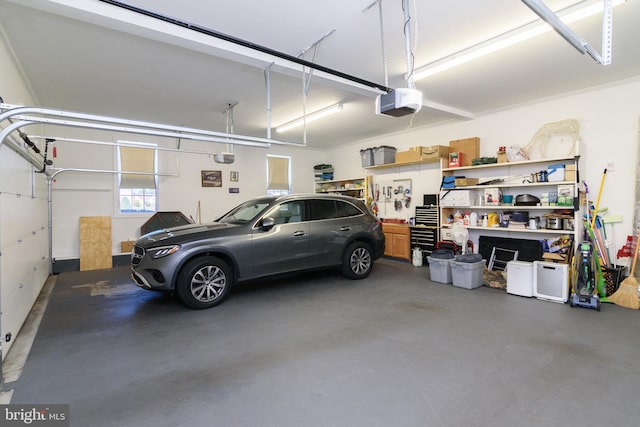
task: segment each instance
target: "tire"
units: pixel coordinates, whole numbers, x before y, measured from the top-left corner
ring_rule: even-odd
[[[218,258],[210,256],[206,256],[189,261],[182,269],[177,279],[176,290],[178,296],[183,303],[189,307],[195,309],[203,309],[212,307],[221,303],[226,297],[233,283],[233,274],[231,269],[226,262]]]
[[[368,276],[372,269],[374,260],[370,246],[363,242],[353,242],[348,247],[343,257],[343,261],[342,274],[349,279],[362,279]]]

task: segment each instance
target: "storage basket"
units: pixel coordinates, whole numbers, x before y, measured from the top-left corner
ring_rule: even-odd
[[[624,276],[625,266],[615,266],[614,264],[613,268],[606,267],[602,267],[602,273],[605,281],[606,289],[606,296],[610,296],[617,291],[618,287]]]

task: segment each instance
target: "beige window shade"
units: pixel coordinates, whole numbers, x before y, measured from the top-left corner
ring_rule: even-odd
[[[289,163],[290,159],[287,157],[277,157],[267,156],[268,164],[268,183],[267,190],[290,190],[289,173]]]
[[[119,147],[120,153],[120,170],[123,172],[138,172],[155,173],[155,150],[151,149],[136,148],[130,147]],[[136,174],[127,174],[123,173],[121,176],[120,188],[156,188],[154,175]]]

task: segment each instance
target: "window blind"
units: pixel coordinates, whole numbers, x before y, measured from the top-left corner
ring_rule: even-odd
[[[155,150],[151,149],[128,147],[119,147],[120,153],[120,171],[125,172],[142,172],[154,174],[155,170]],[[120,188],[140,188],[155,189],[155,175],[121,173]]]
[[[286,157],[267,156],[268,164],[268,183],[267,190],[290,190],[289,173],[289,166],[290,158]]]

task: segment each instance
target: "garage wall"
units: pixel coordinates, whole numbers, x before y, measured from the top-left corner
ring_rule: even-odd
[[[0,332],[3,338],[9,332],[14,337],[10,342],[2,344],[2,358],[6,356],[43,285],[48,275],[48,252],[47,189],[45,176],[34,173],[32,166],[6,146],[0,148]],[[0,37],[0,94],[6,103],[25,104],[34,104],[29,91],[7,47]]]
[[[169,175],[159,177],[159,189],[158,202],[160,211],[179,211],[197,220],[199,202],[202,222],[211,221],[245,200],[266,194],[266,160],[267,154],[292,156],[292,179],[294,192],[313,192],[313,165],[323,162],[324,152],[287,146],[273,146],[268,149],[235,145],[233,149],[236,161],[232,164],[218,164],[208,155],[159,151],[159,173]],[[79,258],[79,216],[112,216],[112,254],[121,254],[120,242],[140,237],[139,229],[151,215],[145,214],[121,215],[117,212],[116,177],[112,174],[65,172],[56,177],[52,187],[53,213],[53,257],[57,261]],[[112,146],[100,146],[58,141],[54,167],[108,170],[116,170],[116,148]],[[49,130],[47,135],[58,135],[62,133],[67,137],[113,142],[121,140],[157,143],[159,147],[176,148],[177,141],[168,139],[125,135],[117,135],[57,128]],[[182,140],[180,144],[181,149],[188,151],[215,152],[226,151],[226,145]],[[201,187],[201,170],[222,171],[223,187]],[[239,182],[230,182],[230,171],[238,172]],[[229,193],[229,187],[239,188],[239,193]]]
[[[615,225],[615,241],[618,247],[624,243],[627,235],[633,234],[634,188],[639,141],[640,97],[640,79],[633,79],[617,86],[604,87],[482,116],[470,121],[458,122],[408,131],[389,136],[362,141],[327,153],[327,158],[339,171],[351,167],[351,175],[363,174],[359,149],[384,145],[393,146],[400,151],[416,146],[446,145],[452,140],[476,136],[480,138],[480,156],[495,156],[499,146],[527,145],[537,130],[545,124],[566,119],[577,119],[580,125],[581,151],[580,179],[588,182],[592,194],[598,191],[603,170],[609,160],[615,160],[615,171],[607,173],[601,204],[609,208],[609,212],[623,215],[624,223]],[[407,169],[388,169],[372,172],[377,181],[411,178],[414,186],[414,194],[434,193],[438,191],[440,183],[439,165],[431,164]],[[407,218],[413,215],[413,207],[396,213],[391,207],[386,216]]]

